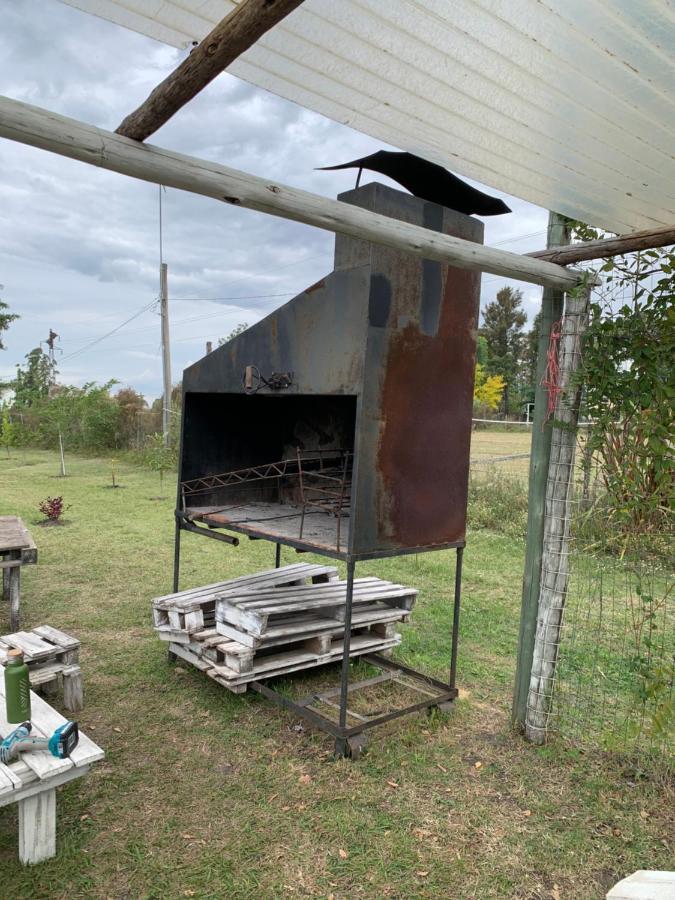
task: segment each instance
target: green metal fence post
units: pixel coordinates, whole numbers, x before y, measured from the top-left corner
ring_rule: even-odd
[[[543,292],[537,356],[535,401],[528,486],[528,516],[520,627],[512,712],[513,724],[524,727],[537,620],[542,551],[546,486],[551,444],[551,428],[544,426],[547,402],[546,390],[540,384],[545,371],[550,332],[553,323],[561,318],[564,305],[564,293],[547,287]],[[557,246],[570,243],[570,231],[565,217],[550,211],[547,236],[547,247]]]

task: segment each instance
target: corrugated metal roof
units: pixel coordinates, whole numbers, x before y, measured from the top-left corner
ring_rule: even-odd
[[[612,231],[623,232],[675,223],[675,10],[668,0],[390,0],[308,0],[228,68],[232,74],[383,141],[439,163],[460,174],[536,204]],[[231,0],[64,0],[74,6],[180,48],[200,39],[235,5]]]

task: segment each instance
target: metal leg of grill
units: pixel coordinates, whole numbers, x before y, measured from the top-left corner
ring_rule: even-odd
[[[460,606],[461,596],[462,564],[463,560],[463,547],[458,547],[456,553],[456,561],[454,595],[453,624],[451,655],[450,680],[449,684],[450,688],[455,688],[456,684],[456,675],[459,629]]]
[[[179,520],[176,519],[175,531],[174,550],[173,586],[173,591],[175,594],[178,590],[179,582],[180,552],[181,530]]]
[[[345,603],[344,635],[339,712],[339,727],[342,729],[346,728],[349,684],[350,649],[351,639],[353,597],[353,590],[355,571],[355,562],[350,558],[347,563],[347,585]],[[337,737],[335,745],[335,752],[337,756],[345,755],[347,744],[345,737]]]

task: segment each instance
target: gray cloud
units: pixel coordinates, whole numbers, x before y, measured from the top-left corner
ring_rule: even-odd
[[[88,352],[77,352],[157,297],[159,252],[158,187],[5,141],[0,143],[0,283],[4,283],[3,297],[22,317],[5,336],[8,349],[0,357],[0,376],[5,375],[53,328],[61,335],[61,380],[72,383],[117,378],[152,397],[160,393],[159,323],[152,309]],[[255,321],[332,269],[333,236],[326,232],[168,189],[163,195],[163,256],[169,267],[174,375],[203,353],[204,341],[226,334],[241,321]],[[0,92],[113,130],[185,54],[51,0],[21,0],[3,5]],[[228,75],[222,75],[152,138],[154,143],[332,197],[354,184],[354,172],[315,172],[315,167],[364,155],[381,144]],[[546,213],[524,202],[507,198],[515,214],[486,222],[486,242],[522,252],[544,245]],[[541,293],[537,288],[522,284],[527,311],[533,316]],[[491,299],[505,280],[484,276],[483,300]],[[523,235],[533,235],[510,245],[506,242]]]

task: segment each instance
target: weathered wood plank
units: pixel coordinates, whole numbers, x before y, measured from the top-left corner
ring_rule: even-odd
[[[177,68],[155,88],[142,105],[124,119],[115,132],[142,142],[157,130],[256,41],[301,4],[304,0],[241,0],[237,6],[215,27]]]
[[[83,685],[81,672],[78,665],[77,671],[67,672],[63,672],[63,703],[64,707],[68,712],[73,713],[80,712],[83,708]]]
[[[40,780],[48,779],[73,768],[73,762],[69,759],[58,759],[45,752],[37,751],[24,754],[23,758],[28,766]],[[4,738],[16,728],[16,724],[9,723],[6,718],[6,710],[4,690],[4,679],[0,677],[0,737]],[[49,724],[38,721],[36,716],[33,722],[33,734],[48,737],[53,733],[54,728],[49,729]],[[31,691],[31,711],[35,713],[33,702],[41,699]],[[61,716],[61,724],[65,721]]]
[[[561,265],[568,265],[587,260],[600,259],[641,250],[667,246],[675,244],[675,226],[664,226],[659,228],[640,231],[597,240],[584,242],[571,245],[565,244],[526,254],[531,257],[546,260]]]
[[[67,720],[38,695],[31,691],[31,700],[32,722],[35,731],[48,737],[53,734],[54,730],[64,724]],[[60,760],[52,756],[47,757],[57,763],[66,763],[77,766],[85,766],[104,758],[104,751],[86,735],[80,731],[78,744],[73,750],[68,759]],[[35,757],[48,756],[42,752],[30,752],[23,757],[29,766]]]
[[[37,864],[56,855],[56,789],[52,788],[41,792],[31,797],[19,801],[19,859],[24,864]]]
[[[18,551],[20,555],[19,559],[22,564],[33,564],[37,562],[37,548],[31,535],[21,519],[15,516],[0,516],[0,554],[11,551]]]
[[[307,580],[325,575],[333,579],[338,577],[336,566],[303,563],[291,564],[291,565],[254,574],[235,578],[200,587],[190,589],[156,598],[152,602],[155,609],[167,609],[171,608],[185,612],[192,607],[196,608],[220,595],[247,589],[257,589],[257,586],[280,586],[300,580]]]
[[[555,405],[552,440],[547,480],[538,612],[525,720],[525,732],[527,739],[540,745],[545,742],[549,716],[552,702],[560,639],[569,575],[570,486],[574,478],[574,463],[580,396],[580,388],[574,377],[581,362],[581,344],[587,321],[590,289],[576,296],[568,294],[562,328],[559,352],[559,393]]]
[[[77,639],[49,625],[43,625],[32,628],[32,633],[37,635],[45,639],[53,644],[66,650],[76,649],[80,647],[80,641]]]
[[[330,651],[321,656],[304,651],[294,651],[261,658],[259,662],[255,660],[252,672],[241,675],[225,666],[213,666],[214,673],[229,684],[238,685],[262,678],[270,678],[340,660],[343,652],[343,641],[332,641]],[[350,657],[368,653],[380,652],[397,646],[401,639],[399,635],[389,641],[367,635],[354,635],[351,640]]]
[[[137,142],[122,136],[16,100],[0,97],[0,136],[143,180],[210,197],[234,205],[256,210],[391,247],[424,258],[471,270],[487,272],[528,282],[569,289],[579,282],[580,275],[555,264],[466,241],[317,195],[209,162]]]
[[[14,761],[8,768],[14,773],[21,773],[21,782],[13,794],[0,796],[0,807],[15,803],[28,797],[37,795],[45,790],[54,788],[88,774],[90,766],[78,767],[72,767],[67,771],[63,772],[46,782],[38,779],[34,772],[24,765],[22,761]]]
[[[46,659],[56,654],[54,645],[46,642],[31,632],[18,631],[2,636],[3,643],[9,644],[12,647],[22,650],[26,657],[34,660]]]

